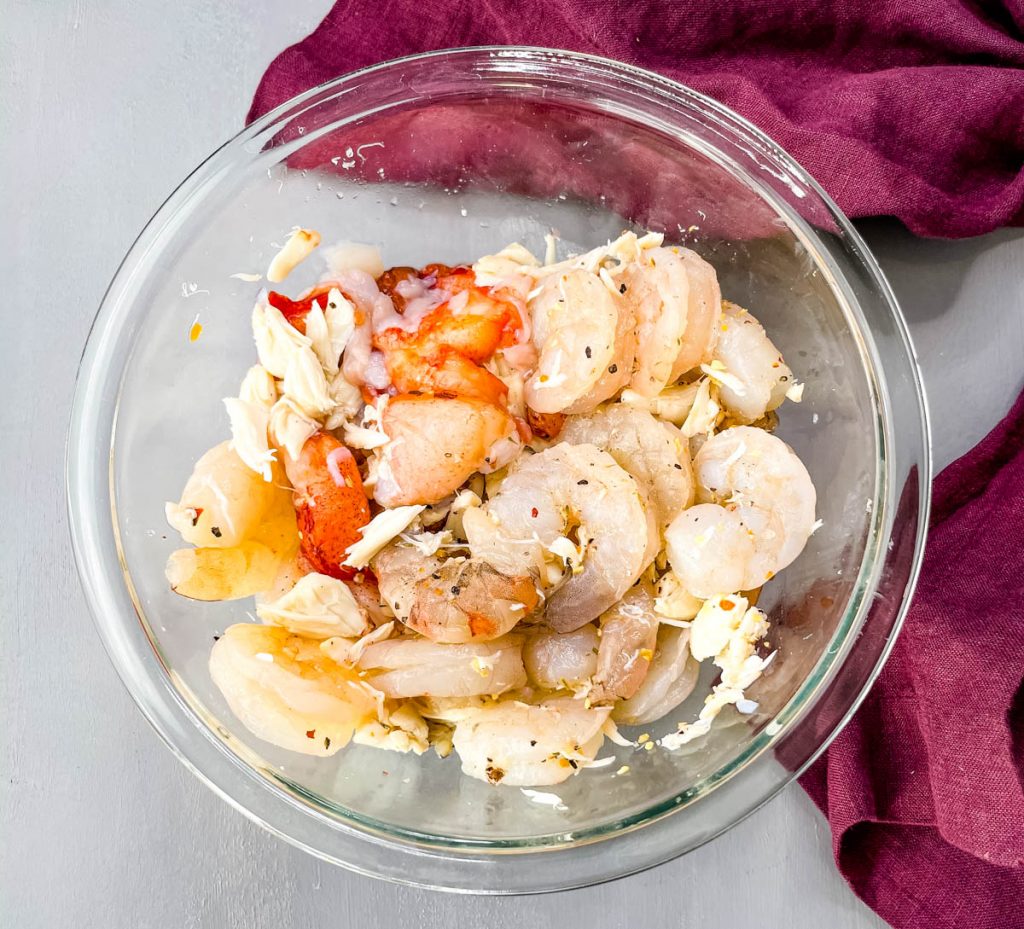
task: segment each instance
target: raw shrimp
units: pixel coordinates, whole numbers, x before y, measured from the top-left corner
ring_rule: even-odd
[[[645,398],[654,396],[669,384],[686,334],[688,318],[689,281],[685,262],[669,248],[655,248],[642,253],[638,261],[627,265],[619,278],[623,286],[625,299],[631,307],[635,319],[637,344],[636,361],[629,387]]]
[[[774,515],[781,524],[782,543],[772,571],[776,573],[790,564],[801,552],[814,528],[816,495],[812,481],[804,465],[790,447],[780,439],[758,428],[739,426],[724,430],[708,440],[699,451],[694,461],[698,500],[702,502],[736,502],[744,509],[758,507]]]
[[[721,295],[714,269],[690,249],[662,247],[644,251],[638,262],[627,265],[619,278],[625,286],[625,297],[636,320],[636,363],[629,386],[641,396],[654,396],[689,370],[711,360],[713,348],[718,334],[717,323],[721,305]]]
[[[390,698],[428,697],[464,697],[480,695],[496,695],[525,686],[526,678],[522,657],[522,637],[512,635],[484,643],[440,644],[421,638],[396,638],[370,645],[363,652],[356,665],[370,685]]]
[[[678,430],[666,423],[660,422],[648,412],[620,404],[611,404],[586,415],[569,417],[560,436],[562,441],[573,444],[589,443],[608,452],[648,493],[650,502],[656,513],[660,527],[665,527],[683,510],[692,504],[694,496],[694,481],[687,443]]]
[[[691,656],[689,648],[689,629],[663,625],[658,631],[654,656],[647,673],[639,688],[633,696],[617,704],[612,711],[612,719],[624,725],[642,725],[656,721],[680,705],[692,692],[698,680],[701,665]]]
[[[649,585],[642,583],[632,588],[626,595],[603,614],[600,622],[601,634],[593,689],[588,694],[591,704],[598,705],[632,697],[642,685],[653,659],[660,619],[654,611],[654,595]]]
[[[391,508],[402,505],[435,503],[452,493],[476,471],[488,472],[502,467],[519,451],[521,444],[514,420],[503,410],[482,400],[465,397],[442,397],[402,395],[391,400],[384,409],[380,427],[390,440],[380,451],[374,497],[382,505]]]
[[[464,513],[463,524],[471,549],[503,571],[513,564],[528,566],[542,563],[550,545],[574,532],[585,548],[581,566],[575,566],[570,576],[548,595],[545,617],[550,627],[559,632],[569,632],[595,619],[627,591],[654,557],[657,545],[657,528],[653,511],[634,479],[605,452],[592,445],[558,444],[527,458],[519,458],[483,511],[476,509]]]
[[[783,542],[782,524],[771,511],[752,506],[700,504],[686,510],[677,517],[665,532],[667,554],[673,569],[688,592],[701,599],[720,594],[752,589],[760,586],[776,571]]]
[[[351,452],[330,434],[319,432],[306,441],[297,460],[287,459],[285,465],[288,477],[294,487],[294,500],[301,537],[301,554],[315,571],[337,578],[348,578],[354,575],[354,569],[341,567],[349,547],[361,537],[360,531],[370,520],[369,506],[358,467]]]
[[[548,277],[541,285],[540,292],[529,304],[535,341],[539,354],[536,369],[526,383],[526,399],[529,407],[540,413],[576,413],[588,411],[617,392],[629,380],[635,349],[632,316],[628,306],[595,274],[582,270],[573,270]]]
[[[681,248],[676,251],[686,267],[689,280],[689,293],[687,305],[687,328],[680,351],[674,364],[670,382],[675,382],[683,374],[702,364],[710,361],[717,341],[722,304],[721,293],[715,269],[692,250]]]
[[[461,759],[463,773],[494,784],[518,786],[541,786],[561,783],[595,758],[604,738],[602,730],[610,712],[608,707],[586,707],[582,701],[567,697],[550,699],[534,706],[510,699],[491,706],[465,709],[459,712],[453,739],[454,746]]]
[[[333,661],[322,652],[318,642],[294,635],[281,627],[238,623],[228,628],[212,648],[209,664],[210,674],[232,711],[249,731],[267,742],[294,751],[323,757],[332,755],[349,741],[356,727],[377,717],[381,698],[350,669]]]
[[[586,683],[597,670],[599,639],[596,628],[591,624],[587,624],[574,631],[562,634],[547,630],[539,630],[528,637],[523,648],[523,660],[531,683],[543,689],[574,689]]]
[[[792,386],[792,372],[785,363],[780,352],[767,336],[763,327],[749,312],[732,303],[724,302],[719,336],[713,357],[721,362],[732,377],[719,385],[719,399],[735,421],[750,423],[762,418],[766,412],[776,409],[785,399],[786,390]]]
[[[540,599],[533,578],[528,575],[508,576],[484,561],[474,558],[423,556],[416,547],[394,542],[376,555],[372,564],[382,595],[398,619],[412,629],[437,642],[456,643],[491,640],[503,635],[536,608]]]

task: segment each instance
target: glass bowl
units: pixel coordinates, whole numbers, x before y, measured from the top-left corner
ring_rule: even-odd
[[[654,74],[600,58],[528,47],[440,51],[367,68],[305,93],[252,124],[199,166],[158,211],[122,263],[100,308],[82,360],[69,442],[68,482],[75,551],[86,594],[105,646],[134,699],[175,755],[218,793],[267,829],[323,858],[361,872],[423,886],[496,893],[551,891],[615,878],[680,855],[730,827],[786,785],[826,746],[863,697],[889,651],[907,605],[922,555],[929,495],[929,431],[914,352],[892,293],[860,237],[815,182],[771,140],[722,105]],[[221,397],[232,396],[254,356],[248,317],[260,286],[230,275],[261,273],[293,225],[317,228],[327,242],[346,239],[376,244],[390,266],[466,261],[518,240],[542,252],[546,232],[557,231],[562,252],[585,249],[629,229],[655,229],[698,250],[718,270],[724,294],[757,314],[806,388],[802,403],[783,406],[779,433],[803,458],[816,484],[822,526],[797,562],[765,587],[760,605],[769,612],[777,658],[749,695],[759,705],[753,714],[724,713],[710,735],[674,752],[611,745],[599,754],[612,760],[538,794],[466,779],[455,757],[399,755],[353,745],[329,759],[306,758],[265,744],[238,725],[207,674],[213,635],[248,615],[249,603],[194,603],[172,594],[163,575],[166,558],[180,543],[164,522],[163,501],[176,500],[197,456],[229,434]],[[706,674],[688,702],[649,731],[655,738],[695,715],[712,681]],[[315,256],[297,269],[285,286],[294,295],[320,272]]]

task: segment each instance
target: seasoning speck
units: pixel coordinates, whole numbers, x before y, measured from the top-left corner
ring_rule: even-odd
[[[493,766],[488,766],[485,772],[488,780],[493,784],[497,784],[504,778],[505,774],[503,769]]]
[[[211,533],[214,537],[218,538],[222,538],[222,531],[216,526],[211,527]]]

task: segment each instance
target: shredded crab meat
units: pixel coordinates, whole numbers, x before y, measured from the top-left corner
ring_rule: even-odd
[[[285,280],[296,266],[306,259],[320,245],[320,235],[317,231],[296,227],[292,231],[288,239],[271,261],[266,274],[267,280],[273,283],[279,283]]]

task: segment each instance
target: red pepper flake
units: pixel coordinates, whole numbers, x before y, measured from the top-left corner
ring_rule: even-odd
[[[314,730],[310,730],[306,731],[306,737],[309,739],[314,739],[316,734],[315,729]]]
[[[539,510],[535,507],[531,509],[531,517],[536,519],[539,515]]]
[[[731,610],[735,608],[736,604],[732,601],[728,599],[723,599],[720,604],[723,610]]]
[[[192,520],[192,526],[195,527],[204,510],[202,507],[194,507],[193,510],[194,516]]]

